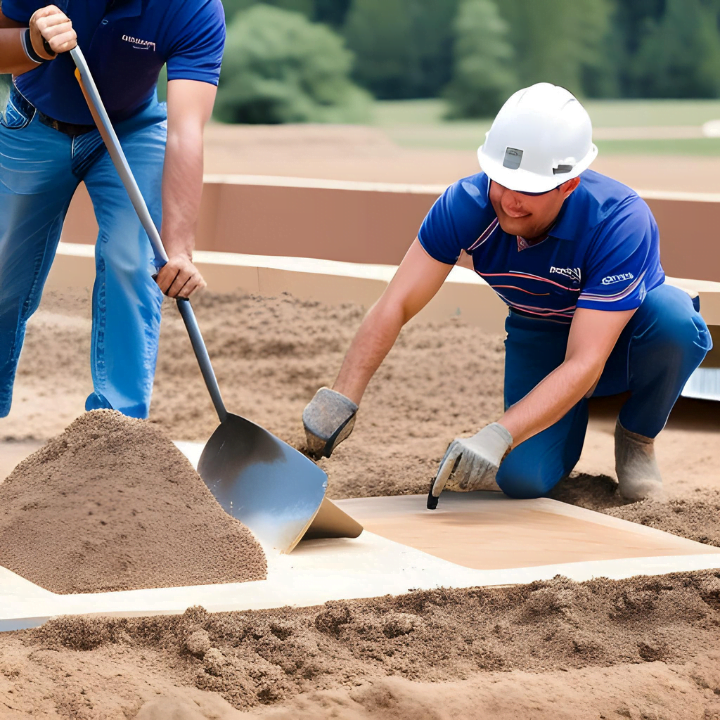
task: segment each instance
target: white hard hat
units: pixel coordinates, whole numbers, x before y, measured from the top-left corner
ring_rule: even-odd
[[[567,89],[547,83],[539,83],[514,93],[501,108],[486,136],[485,143],[478,149],[478,159],[483,170],[491,180],[513,191],[539,193],[546,192],[579,175],[590,166],[599,151],[592,141],[592,125],[588,113],[577,99]]]

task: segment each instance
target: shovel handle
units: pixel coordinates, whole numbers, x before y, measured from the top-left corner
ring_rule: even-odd
[[[99,132],[106,146],[115,167],[141,223],[149,238],[156,256],[156,263],[161,267],[167,263],[168,257],[160,236],[131,170],[100,96],[81,49],[77,46],[69,52],[76,66],[75,74]],[[177,305],[184,322],[204,380],[221,423],[227,418],[228,414],[223,402],[215,374],[189,299],[177,298]]]

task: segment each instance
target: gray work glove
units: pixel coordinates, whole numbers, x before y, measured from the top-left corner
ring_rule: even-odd
[[[306,407],[303,412],[303,422],[306,432],[308,452],[317,459],[322,456],[329,457],[337,445],[349,436],[354,426],[358,406],[352,401],[340,393],[326,387],[317,390],[313,399]]]
[[[485,427],[472,437],[455,439],[448,447],[428,496],[427,509],[436,509],[440,493],[445,489],[462,492],[481,490],[498,490],[495,479],[500,463],[514,441],[507,429],[498,423],[493,423]]]

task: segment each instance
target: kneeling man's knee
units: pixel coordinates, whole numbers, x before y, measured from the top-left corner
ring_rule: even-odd
[[[562,469],[554,470],[544,467],[540,463],[532,462],[530,458],[518,457],[514,458],[511,452],[500,467],[496,480],[499,487],[507,496],[516,499],[533,499],[545,496],[559,481],[562,476]]]

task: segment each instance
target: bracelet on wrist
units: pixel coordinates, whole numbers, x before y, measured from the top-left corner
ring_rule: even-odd
[[[23,49],[27,57],[32,61],[38,65],[49,62],[49,59],[44,58],[37,53],[32,44],[30,30],[28,27],[21,35],[21,40]]]

